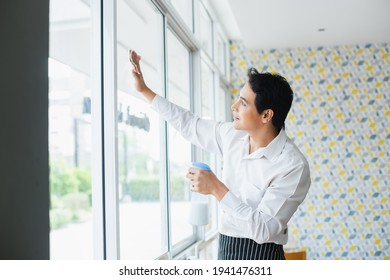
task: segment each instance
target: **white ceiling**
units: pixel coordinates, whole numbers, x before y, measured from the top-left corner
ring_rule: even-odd
[[[307,47],[353,44],[380,43],[390,42],[390,0],[209,0],[227,36],[231,39],[241,39],[248,49],[253,49]]]

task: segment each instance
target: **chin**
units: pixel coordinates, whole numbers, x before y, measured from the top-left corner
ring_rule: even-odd
[[[235,122],[233,122],[233,127],[237,130],[242,130],[239,124]]]

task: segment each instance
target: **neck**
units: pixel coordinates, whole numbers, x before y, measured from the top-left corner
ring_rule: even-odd
[[[264,129],[254,130],[256,131],[250,131],[248,132],[249,136],[249,154],[253,153],[255,151],[260,148],[265,147],[270,143],[271,143],[274,138],[276,138],[279,133],[279,132],[274,126]]]

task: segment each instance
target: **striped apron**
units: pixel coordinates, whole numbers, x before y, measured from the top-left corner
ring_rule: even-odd
[[[267,243],[259,244],[252,240],[247,238],[232,237],[221,234],[219,236],[219,240],[218,259],[221,260],[285,260],[284,254],[283,245],[278,244],[274,243]]]

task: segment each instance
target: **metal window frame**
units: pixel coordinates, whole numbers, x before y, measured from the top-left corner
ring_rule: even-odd
[[[160,10],[165,17],[167,26],[182,42],[190,51],[191,90],[190,95],[190,107],[192,112],[200,114],[201,107],[201,99],[195,95],[201,93],[201,60],[205,61],[207,65],[213,72],[213,88],[214,92],[213,101],[213,113],[215,116],[216,97],[216,93],[219,89],[219,84],[227,85],[226,81],[229,77],[224,77],[215,62],[215,46],[217,22],[216,18],[207,1],[193,0],[193,31],[190,30],[170,3],[163,0],[151,0]],[[200,4],[204,7],[209,16],[212,21],[212,57],[200,48],[199,25],[199,19],[194,15],[199,14]],[[170,251],[168,256],[174,258],[180,254],[198,241],[198,229],[194,226],[194,234],[196,238],[191,237],[182,241],[174,246],[170,245]],[[201,160],[201,151],[192,145],[192,156],[194,160]],[[206,235],[215,235],[217,229],[215,227]],[[164,259],[167,257],[167,253],[159,258]],[[218,214],[217,216],[217,224],[218,222]],[[215,209],[217,211],[218,205]]]
[[[118,192],[118,143],[117,136],[118,132],[116,124],[117,122],[117,87],[116,83],[117,77],[117,61],[116,44],[117,40],[116,27],[116,0],[111,1],[101,1],[102,9],[102,56],[103,60],[102,71],[103,78],[102,79],[102,110],[103,118],[102,122],[103,126],[103,149],[102,154],[104,159],[103,164],[103,186],[104,191],[105,239],[105,259],[112,260],[120,259],[119,213]]]
[[[162,224],[162,234],[161,238],[162,244],[165,248],[167,252],[163,255],[168,259],[172,259],[172,250],[171,215],[171,206],[170,202],[171,200],[169,188],[170,177],[169,174],[169,153],[168,124],[164,120],[160,118],[160,131],[163,139],[160,143],[160,148],[163,165],[162,168],[162,173],[163,180],[160,181],[160,195],[162,211],[161,210]],[[162,82],[163,90],[163,97],[167,98],[168,79],[167,70],[167,48],[166,50],[167,42],[167,20],[164,14],[161,10],[152,0],[151,4],[155,6],[163,16],[163,25],[162,40],[163,54],[162,58],[163,72],[164,73]]]
[[[171,3],[165,1],[155,0],[150,0],[161,12],[165,18],[164,41],[164,58],[166,63],[167,56],[167,30],[169,29],[187,49],[189,51],[190,59],[189,72],[190,70],[190,110],[194,112],[194,93],[197,89],[194,80],[197,76],[197,65],[194,63],[197,51],[199,48],[198,42],[196,41],[192,32],[184,22],[174,8]],[[168,126],[165,121],[165,138],[166,163],[165,167],[166,173],[166,194],[168,203],[167,207],[168,213],[168,229],[169,249],[168,253],[164,254],[156,259],[171,259],[185,250],[197,241],[196,232],[197,232],[195,227],[192,235],[176,244],[172,244],[172,238],[170,212],[170,203],[169,186],[170,182],[169,173],[169,160],[168,133]],[[164,63],[165,71],[165,92],[164,97],[167,97],[168,77],[166,66],[168,64]],[[195,150],[193,145],[191,145],[191,155],[192,159],[195,159]]]
[[[102,45],[103,41],[102,31],[103,27],[102,16],[102,1],[91,1],[92,28],[91,77],[92,84],[91,101],[92,144],[92,176],[92,202],[93,224],[93,243],[94,259],[99,259],[101,260],[106,258],[106,253],[105,218],[104,209],[105,205],[104,186],[104,168],[103,145],[103,135],[104,131],[103,122],[104,116],[102,108],[103,104],[103,68]]]
[[[193,52],[172,27],[167,23],[167,28],[165,29],[165,33],[170,32],[172,33],[183,47],[185,47],[188,52],[189,56],[189,102],[189,109],[194,112],[194,95],[193,84],[194,86],[193,77]],[[171,223],[169,225],[169,241],[171,245],[170,248],[171,256],[173,257],[179,254],[189,246],[193,244],[197,241],[196,234],[197,231],[195,227],[193,229],[193,234],[173,245],[171,234],[172,230]],[[169,159],[169,147],[168,143],[169,133],[168,124],[167,127],[167,155],[168,159],[167,164],[167,175],[168,179],[167,183],[168,189],[168,194],[170,194],[169,188],[170,184]],[[194,148],[195,148],[193,144],[191,144],[191,160],[195,160]],[[168,71],[165,72],[167,77],[166,82],[166,87],[168,91],[168,72]],[[168,51],[168,44],[165,44],[165,48],[166,54]],[[167,90],[165,97],[168,98],[168,92]],[[170,202],[171,200],[169,198],[169,205],[171,205]],[[165,43],[167,43],[167,35],[166,39]],[[167,66],[167,64],[164,65]]]

